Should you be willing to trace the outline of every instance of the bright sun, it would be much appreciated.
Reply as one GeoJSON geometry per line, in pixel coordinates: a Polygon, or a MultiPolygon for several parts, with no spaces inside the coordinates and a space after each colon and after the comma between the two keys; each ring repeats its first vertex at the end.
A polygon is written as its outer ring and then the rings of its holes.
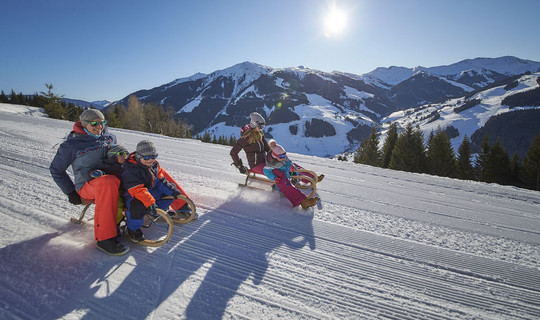
{"type": "Polygon", "coordinates": [[[342,10],[338,9],[334,4],[330,9],[329,13],[327,15],[324,20],[324,36],[329,37],[335,36],[340,34],[344,31],[347,24],[347,17],[346,13],[342,10]]]}

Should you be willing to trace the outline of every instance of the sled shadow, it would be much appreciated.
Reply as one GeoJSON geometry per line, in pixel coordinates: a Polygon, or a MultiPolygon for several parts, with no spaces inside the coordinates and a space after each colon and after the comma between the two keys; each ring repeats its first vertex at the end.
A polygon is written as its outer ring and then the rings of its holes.
{"type": "MultiPolygon", "coordinates": [[[[0,318],[7,319],[19,318],[24,319],[32,319],[41,318],[63,303],[66,299],[70,299],[72,292],[85,282],[94,269],[109,264],[122,263],[122,259],[112,262],[102,263],[93,259],[96,253],[95,243],[88,243],[86,239],[94,237],[91,232],[87,234],[79,231],[71,226],[67,225],[55,232],[46,234],[24,241],[12,244],[0,249],[0,318]]],[[[92,289],[86,293],[92,295],[92,289]]]]}
{"type": "MultiPolygon", "coordinates": [[[[272,253],[278,250],[296,250],[306,247],[315,249],[312,222],[312,216],[299,214],[287,204],[282,207],[271,206],[267,211],[260,203],[246,202],[240,194],[212,210],[199,210],[202,214],[198,220],[184,225],[176,225],[169,243],[157,248],[150,248],[128,243],[132,250],[128,255],[120,257],[109,257],[96,250],[91,227],[76,226],[72,224],[66,227],[71,232],[85,228],[89,234],[75,242],[70,250],[55,249],[54,240],[61,232],[53,233],[7,247],[0,251],[0,261],[5,261],[20,252],[43,252],[48,261],[19,258],[16,264],[27,264],[22,274],[37,274],[34,278],[41,283],[37,291],[20,304],[15,303],[27,290],[17,290],[18,294],[6,297],[10,307],[21,311],[16,317],[27,318],[55,319],[63,317],[85,319],[124,318],[142,319],[147,318],[219,319],[224,316],[228,306],[242,300],[245,295],[236,295],[240,287],[247,292],[256,292],[257,286],[263,282],[270,264],[272,253]],[[24,304],[36,305],[36,310],[25,310],[24,304]],[[63,257],[58,265],[51,268],[56,262],[53,257],[63,257]],[[51,300],[51,295],[59,295],[51,300]]],[[[15,272],[15,264],[11,264],[6,272],[15,272]]]]}

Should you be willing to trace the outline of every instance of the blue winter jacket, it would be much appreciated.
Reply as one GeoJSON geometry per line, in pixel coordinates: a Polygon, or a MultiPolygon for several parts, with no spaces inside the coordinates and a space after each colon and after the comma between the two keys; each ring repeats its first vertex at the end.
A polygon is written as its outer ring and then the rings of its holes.
{"type": "Polygon", "coordinates": [[[49,169],[54,180],[64,193],[68,194],[75,190],[78,192],[90,178],[90,172],[98,167],[107,156],[107,148],[116,144],[116,137],[108,131],[106,126],[99,138],[86,133],[80,121],[78,121],[73,125],[73,130],[59,147],[49,169]],[[75,183],[73,183],[67,172],[67,170],[71,164],[75,183]]]}

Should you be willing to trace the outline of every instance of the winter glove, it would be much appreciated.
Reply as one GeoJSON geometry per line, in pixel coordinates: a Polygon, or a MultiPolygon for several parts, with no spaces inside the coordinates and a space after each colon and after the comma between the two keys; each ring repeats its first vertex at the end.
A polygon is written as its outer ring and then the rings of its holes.
{"type": "Polygon", "coordinates": [[[280,184],[282,180],[282,178],[278,176],[275,176],[275,179],[274,179],[276,183],[276,184],[280,184]]]}
{"type": "Polygon", "coordinates": [[[241,159],[240,160],[238,164],[235,164],[236,168],[243,174],[247,174],[248,170],[245,166],[244,167],[241,159]]]}
{"type": "Polygon", "coordinates": [[[97,169],[98,170],[93,170],[90,174],[91,177],[94,178],[98,178],[106,174],[105,173],[105,172],[101,170],[97,169]]]}
{"type": "Polygon", "coordinates": [[[157,216],[156,208],[155,204],[153,204],[151,205],[146,208],[147,214],[149,214],[153,216],[157,216]]]}
{"type": "Polygon", "coordinates": [[[175,188],[172,191],[172,195],[175,199],[182,194],[180,191],[175,188]]]}
{"type": "Polygon", "coordinates": [[[68,200],[71,204],[75,205],[79,205],[82,204],[82,201],[78,193],[75,190],[68,194],[68,200]]]}

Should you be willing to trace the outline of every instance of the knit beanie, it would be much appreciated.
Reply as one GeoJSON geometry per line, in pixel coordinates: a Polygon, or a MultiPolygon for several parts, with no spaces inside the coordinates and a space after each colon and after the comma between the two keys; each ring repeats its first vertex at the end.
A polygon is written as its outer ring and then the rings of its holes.
{"type": "Polygon", "coordinates": [[[138,143],[136,149],[136,155],[140,158],[144,157],[145,156],[150,156],[155,155],[157,154],[157,150],[153,142],[149,140],[143,140],[138,143]]]}
{"type": "Polygon", "coordinates": [[[91,122],[99,118],[104,120],[105,118],[102,112],[96,109],[88,109],[81,113],[81,114],[79,118],[83,127],[85,127],[91,122]]]}
{"type": "Polygon", "coordinates": [[[276,158],[281,155],[286,154],[286,152],[284,148],[281,145],[277,144],[271,149],[272,151],[272,155],[276,158]]]}
{"type": "Polygon", "coordinates": [[[249,124],[251,128],[255,128],[258,126],[262,129],[265,125],[265,120],[259,113],[255,112],[254,112],[250,114],[250,124],[249,124]]]}
{"type": "Polygon", "coordinates": [[[272,148],[277,145],[277,142],[273,139],[272,139],[268,141],[268,144],[270,148],[272,148]]]}
{"type": "Polygon", "coordinates": [[[128,150],[122,146],[121,145],[117,145],[113,147],[112,147],[108,150],[107,155],[108,158],[113,157],[119,154],[124,152],[128,152],[128,150]]]}

